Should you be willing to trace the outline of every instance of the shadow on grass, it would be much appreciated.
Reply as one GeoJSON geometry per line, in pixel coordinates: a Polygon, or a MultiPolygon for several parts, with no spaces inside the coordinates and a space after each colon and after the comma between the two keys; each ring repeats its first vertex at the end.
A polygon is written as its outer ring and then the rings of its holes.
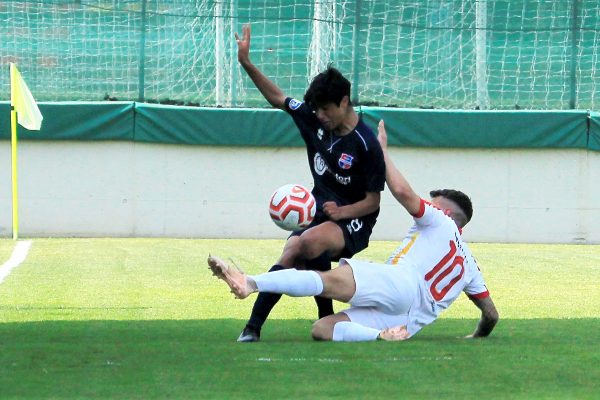
{"type": "Polygon", "coordinates": [[[213,320],[85,321],[49,321],[0,324],[0,398],[199,398],[241,398],[253,392],[251,397],[324,398],[346,397],[355,398],[394,396],[403,387],[403,398],[421,398],[432,395],[465,398],[474,391],[496,387],[498,396],[485,396],[495,398],[533,394],[538,397],[567,395],[583,398],[597,391],[600,371],[585,367],[600,362],[597,333],[600,329],[600,319],[552,320],[502,320],[491,338],[484,340],[459,340],[473,330],[477,321],[442,319],[412,339],[402,343],[333,343],[315,342],[310,337],[311,320],[272,320],[264,327],[262,343],[242,344],[234,342],[245,322],[240,320],[220,319],[213,320]],[[431,380],[443,377],[449,381],[443,386],[430,385],[431,380]]]}

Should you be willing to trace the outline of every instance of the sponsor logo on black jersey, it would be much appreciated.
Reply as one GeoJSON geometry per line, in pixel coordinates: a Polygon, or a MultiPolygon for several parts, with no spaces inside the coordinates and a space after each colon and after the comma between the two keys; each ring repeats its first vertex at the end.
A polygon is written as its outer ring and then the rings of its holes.
{"type": "Polygon", "coordinates": [[[338,182],[343,185],[347,185],[351,184],[351,176],[342,176],[329,170],[329,168],[325,161],[318,152],[315,155],[313,160],[314,164],[314,169],[317,174],[321,176],[328,172],[333,175],[338,182]]]}
{"type": "Polygon", "coordinates": [[[336,173],[335,176],[336,180],[341,184],[345,185],[349,185],[351,182],[351,177],[347,176],[347,177],[342,176],[336,173]]]}

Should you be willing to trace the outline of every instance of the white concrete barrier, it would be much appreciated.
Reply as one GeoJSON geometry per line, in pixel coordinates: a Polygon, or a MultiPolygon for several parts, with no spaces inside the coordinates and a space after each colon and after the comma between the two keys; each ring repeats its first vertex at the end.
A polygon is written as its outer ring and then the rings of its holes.
{"type": "MultiPolygon", "coordinates": [[[[275,189],[284,183],[298,183],[312,187],[305,150],[301,148],[250,148],[167,145],[126,142],[44,142],[20,141],[18,166],[20,237],[99,237],[104,236],[234,238],[284,238],[288,235],[270,221],[267,211],[268,199],[275,189]]],[[[474,204],[474,217],[463,233],[468,240],[478,242],[600,243],[600,153],[583,150],[525,150],[392,148],[393,158],[418,193],[427,198],[430,189],[458,188],[470,195],[474,204]]],[[[412,221],[386,190],[382,198],[382,210],[372,238],[379,240],[397,240],[403,236],[412,221]]],[[[10,142],[0,141],[0,237],[10,237],[12,233],[11,202],[10,142]]]]}

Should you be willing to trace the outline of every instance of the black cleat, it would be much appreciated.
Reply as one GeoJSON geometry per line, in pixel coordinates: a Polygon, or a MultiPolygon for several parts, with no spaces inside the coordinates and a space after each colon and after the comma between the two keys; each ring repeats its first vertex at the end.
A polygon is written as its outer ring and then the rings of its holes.
{"type": "Polygon", "coordinates": [[[260,340],[260,333],[249,327],[245,327],[243,331],[241,333],[237,340],[239,342],[259,342],[260,340]]]}

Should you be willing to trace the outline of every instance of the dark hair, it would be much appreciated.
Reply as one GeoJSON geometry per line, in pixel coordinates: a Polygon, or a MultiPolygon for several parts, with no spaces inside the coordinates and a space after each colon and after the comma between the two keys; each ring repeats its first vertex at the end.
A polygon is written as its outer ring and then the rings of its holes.
{"type": "Polygon", "coordinates": [[[351,83],[342,75],[340,71],[328,65],[328,68],[314,77],[304,96],[305,103],[314,108],[330,103],[334,103],[339,106],[344,96],[348,96],[350,99],[351,89],[351,83]]]}
{"type": "Polygon", "coordinates": [[[465,224],[471,220],[473,213],[473,209],[471,199],[464,193],[460,191],[451,189],[441,189],[430,191],[430,197],[433,198],[441,196],[450,200],[457,204],[464,213],[467,218],[465,224]]]}

